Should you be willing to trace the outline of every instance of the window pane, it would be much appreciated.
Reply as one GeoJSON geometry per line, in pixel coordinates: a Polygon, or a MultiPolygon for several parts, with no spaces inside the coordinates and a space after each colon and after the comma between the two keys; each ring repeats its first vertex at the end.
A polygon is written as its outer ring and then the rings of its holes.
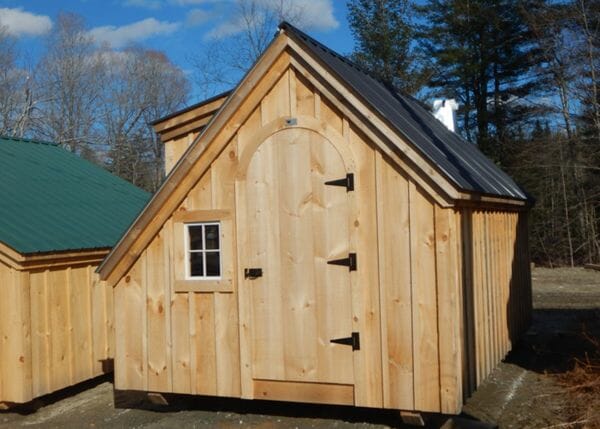
{"type": "Polygon", "coordinates": [[[190,276],[194,277],[199,276],[204,276],[203,256],[202,252],[189,253],[190,257],[190,276]]]}
{"type": "Polygon", "coordinates": [[[219,225],[205,225],[206,243],[206,249],[219,249],[219,225]]]}
{"type": "Polygon", "coordinates": [[[209,276],[216,276],[216,277],[220,276],[220,261],[219,252],[206,252],[206,275],[209,276]]]}
{"type": "Polygon", "coordinates": [[[203,249],[202,242],[202,225],[188,225],[189,236],[190,250],[199,250],[203,249]]]}

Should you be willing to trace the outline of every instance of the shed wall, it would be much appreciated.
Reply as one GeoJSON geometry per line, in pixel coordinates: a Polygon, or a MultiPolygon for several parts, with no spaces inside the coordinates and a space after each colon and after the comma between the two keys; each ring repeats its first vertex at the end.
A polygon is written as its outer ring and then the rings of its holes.
{"type": "MultiPolygon", "coordinates": [[[[239,341],[237,317],[237,292],[175,292],[175,274],[174,269],[176,254],[174,243],[174,223],[172,217],[162,228],[128,273],[115,288],[116,339],[115,388],[182,393],[228,396],[240,396],[239,351],[239,341]]],[[[232,142],[213,164],[208,172],[197,184],[180,206],[178,211],[183,211],[233,208],[234,203],[233,177],[237,155],[236,143],[232,142]],[[212,180],[217,174],[220,180],[212,180]]]]}
{"type": "Polygon", "coordinates": [[[112,311],[112,291],[105,282],[100,281],[95,271],[97,265],[80,265],[32,271],[20,271],[0,263],[0,285],[3,295],[0,301],[0,330],[2,341],[0,345],[0,402],[10,402],[21,403],[108,372],[112,371],[113,340],[112,311]]]}
{"type": "Polygon", "coordinates": [[[406,174],[396,169],[378,153],[377,158],[377,198],[378,220],[379,280],[381,292],[383,384],[384,404],[386,408],[410,409],[459,413],[462,402],[462,352],[461,339],[464,327],[461,313],[462,291],[460,284],[460,213],[452,209],[444,209],[430,200],[406,174]]]}
{"type": "MultiPolygon", "coordinates": [[[[395,168],[361,131],[306,79],[286,62],[284,54],[256,87],[270,89],[267,95],[258,102],[259,90],[249,96],[232,120],[232,124],[242,124],[237,132],[127,273],[120,280],[115,289],[116,336],[115,385],[117,389],[126,389],[238,397],[253,397],[247,358],[247,313],[251,311],[239,293],[237,258],[241,251],[235,233],[240,214],[236,205],[236,173],[246,148],[253,144],[258,130],[286,117],[311,118],[317,119],[325,132],[339,136],[349,148],[355,162],[356,190],[352,193],[357,209],[353,223],[356,229],[352,245],[356,248],[360,262],[352,284],[354,323],[361,336],[361,350],[354,353],[355,380],[354,401],[355,405],[452,413],[459,413],[464,394],[471,391],[467,382],[470,352],[466,339],[473,310],[465,307],[463,284],[481,284],[471,271],[482,262],[471,251],[466,259],[461,255],[471,248],[462,242],[478,236],[465,221],[464,209],[442,208],[405,172],[395,168]],[[183,255],[177,239],[176,217],[197,210],[227,210],[232,214],[233,232],[231,237],[233,274],[231,291],[184,291],[176,278],[183,255]]],[[[514,263],[506,248],[498,245],[496,251],[505,263],[503,271],[522,269],[524,265],[514,263]]],[[[499,353],[489,357],[489,369],[501,359],[499,353]]],[[[500,276],[495,284],[505,287],[500,276]]]]}
{"type": "Polygon", "coordinates": [[[461,223],[463,237],[463,267],[465,298],[464,312],[465,322],[468,327],[465,338],[466,360],[465,379],[465,394],[470,395],[506,355],[529,326],[532,306],[530,265],[528,252],[527,215],[526,211],[503,211],[472,209],[463,209],[461,223]]]}

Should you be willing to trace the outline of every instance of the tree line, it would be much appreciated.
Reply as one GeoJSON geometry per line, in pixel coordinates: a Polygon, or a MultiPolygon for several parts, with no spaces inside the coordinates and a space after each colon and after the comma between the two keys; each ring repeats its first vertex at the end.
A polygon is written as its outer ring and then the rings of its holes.
{"type": "Polygon", "coordinates": [[[536,200],[530,219],[530,244],[533,262],[551,266],[600,262],[600,0],[429,0],[415,3],[408,0],[350,0],[349,5],[349,21],[356,43],[353,60],[392,87],[429,101],[433,98],[455,98],[459,103],[458,119],[459,131],[468,143],[477,145],[483,152],[517,180],[536,200]]]}
{"type": "Polygon", "coordinates": [[[190,84],[181,69],[171,63],[164,53],[139,47],[132,47],[119,51],[112,50],[109,46],[98,45],[86,31],[84,20],[78,15],[64,13],[58,16],[55,27],[45,40],[43,53],[36,63],[25,67],[26,59],[20,57],[15,41],[4,29],[0,28],[0,135],[32,138],[57,143],[87,159],[99,164],[136,185],[151,191],[157,190],[163,178],[163,153],[161,145],[149,124],[153,120],[172,112],[184,104],[190,91],[190,84]]]}
{"type": "MultiPolygon", "coordinates": [[[[355,62],[395,90],[410,93],[430,105],[433,98],[454,98],[459,102],[458,129],[468,144],[474,144],[515,179],[537,200],[530,217],[530,242],[533,261],[549,266],[600,263],[600,0],[347,0],[348,20],[356,46],[350,55],[355,62]]],[[[54,141],[98,163],[135,184],[153,192],[163,180],[163,151],[148,122],[184,106],[192,86],[181,69],[173,64],[164,53],[138,47],[117,51],[93,43],[80,16],[62,13],[47,40],[40,61],[24,69],[13,39],[0,29],[0,134],[31,137],[54,141]]],[[[226,40],[204,41],[204,55],[189,58],[191,68],[195,68],[196,88],[209,95],[231,85],[255,61],[271,39],[277,22],[284,19],[304,28],[301,3],[280,1],[275,9],[262,0],[238,0],[232,14],[246,27],[226,40]]]]}

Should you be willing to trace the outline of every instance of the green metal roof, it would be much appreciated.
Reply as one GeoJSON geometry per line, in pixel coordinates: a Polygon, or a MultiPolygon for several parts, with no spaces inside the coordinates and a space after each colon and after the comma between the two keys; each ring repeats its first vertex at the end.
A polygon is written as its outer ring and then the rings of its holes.
{"type": "Polygon", "coordinates": [[[109,248],[113,246],[148,201],[150,194],[122,179],[54,144],[29,140],[0,137],[0,241],[22,254],[75,250],[109,248]]]}

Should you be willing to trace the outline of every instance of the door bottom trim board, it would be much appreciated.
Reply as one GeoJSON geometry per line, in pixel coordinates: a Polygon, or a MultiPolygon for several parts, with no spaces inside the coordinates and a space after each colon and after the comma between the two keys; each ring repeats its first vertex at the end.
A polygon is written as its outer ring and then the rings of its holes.
{"type": "Polygon", "coordinates": [[[253,382],[253,391],[255,399],[296,402],[328,404],[339,405],[354,405],[354,386],[345,384],[314,383],[283,381],[261,380],[254,379],[253,382]]]}

